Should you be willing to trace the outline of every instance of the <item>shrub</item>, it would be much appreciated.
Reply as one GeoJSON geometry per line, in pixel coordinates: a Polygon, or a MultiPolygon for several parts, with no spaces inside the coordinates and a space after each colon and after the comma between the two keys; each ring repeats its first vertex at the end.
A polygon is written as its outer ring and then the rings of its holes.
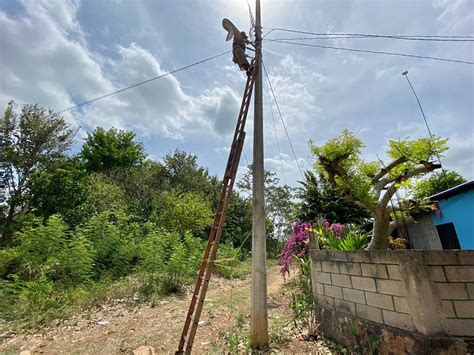
{"type": "Polygon", "coordinates": [[[142,291],[148,295],[153,293],[164,294],[179,291],[183,284],[193,279],[198,268],[202,256],[203,246],[200,240],[192,237],[189,233],[182,236],[175,232],[169,232],[159,229],[153,228],[145,238],[141,244],[139,251],[140,263],[138,268],[141,273],[144,283],[142,291]]]}

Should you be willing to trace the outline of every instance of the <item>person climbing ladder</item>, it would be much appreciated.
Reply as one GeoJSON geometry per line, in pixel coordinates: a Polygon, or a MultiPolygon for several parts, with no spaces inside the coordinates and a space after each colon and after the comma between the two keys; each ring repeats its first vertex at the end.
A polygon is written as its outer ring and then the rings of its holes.
{"type": "Polygon", "coordinates": [[[227,19],[223,19],[222,23],[224,28],[228,32],[226,42],[233,38],[233,62],[237,64],[242,71],[246,71],[247,75],[250,76],[252,72],[253,68],[247,59],[246,52],[246,44],[252,44],[248,39],[248,37],[244,31],[239,31],[235,25],[231,21],[227,19]]]}

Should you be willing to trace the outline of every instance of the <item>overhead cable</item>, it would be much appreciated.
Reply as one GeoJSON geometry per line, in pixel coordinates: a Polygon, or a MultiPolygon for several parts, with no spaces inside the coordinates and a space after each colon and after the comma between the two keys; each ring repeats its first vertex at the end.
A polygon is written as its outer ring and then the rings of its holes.
{"type": "Polygon", "coordinates": [[[289,29],[281,28],[264,28],[270,30],[270,32],[278,31],[303,34],[319,36],[355,36],[359,37],[382,38],[405,39],[427,39],[425,40],[434,39],[451,39],[472,40],[474,39],[474,35],[389,35],[375,34],[353,33],[345,33],[341,32],[327,33],[321,33],[289,29]]]}
{"type": "Polygon", "coordinates": [[[351,48],[330,46],[294,42],[279,40],[274,40],[272,41],[266,41],[269,43],[282,43],[292,45],[300,46],[313,47],[327,49],[333,49],[337,50],[354,52],[365,53],[378,54],[394,56],[407,57],[423,59],[427,59],[447,62],[451,62],[472,65],[474,64],[474,62],[452,59],[418,55],[402,53],[382,51],[367,50],[351,48]]]}
{"type": "Polygon", "coordinates": [[[269,86],[280,117],[282,123],[284,128],[285,133],[287,137],[293,156],[298,168],[301,175],[303,179],[305,178],[302,170],[300,166],[290,137],[285,123],[274,91],[264,62],[262,60],[263,67],[267,81],[269,86]]]}
{"type": "Polygon", "coordinates": [[[273,110],[273,106],[271,102],[268,87],[268,82],[266,86],[266,91],[268,102],[270,108],[274,132],[277,146],[279,157],[281,169],[282,177],[285,185],[287,185],[287,183],[284,171],[283,163],[280,146],[277,132],[275,119],[273,110]]]}
{"type": "Polygon", "coordinates": [[[288,38],[277,38],[267,39],[268,41],[277,40],[324,40],[347,39],[392,39],[399,40],[422,41],[447,42],[474,42],[474,38],[472,39],[462,39],[434,38],[412,37],[400,36],[378,35],[336,35],[328,34],[326,35],[322,35],[302,37],[288,38]]]}
{"type": "Polygon", "coordinates": [[[204,63],[225,55],[232,51],[227,51],[211,57],[210,57],[179,68],[162,74],[140,82],[131,85],[115,91],[105,94],[83,102],[65,109],[58,111],[58,114],[65,113],[63,112],[71,111],[83,106],[112,96],[134,88],[162,78],[176,73],[190,68],[204,63]]]}

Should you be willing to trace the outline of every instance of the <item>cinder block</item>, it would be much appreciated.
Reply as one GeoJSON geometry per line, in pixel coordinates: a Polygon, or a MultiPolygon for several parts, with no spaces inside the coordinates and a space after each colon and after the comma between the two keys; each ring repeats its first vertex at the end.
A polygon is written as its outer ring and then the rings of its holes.
{"type": "Polygon", "coordinates": [[[443,282],[447,281],[443,268],[443,266],[430,266],[428,267],[431,279],[435,282],[443,282]]]}
{"type": "Polygon", "coordinates": [[[346,300],[362,304],[366,304],[364,293],[363,291],[345,288],[343,288],[343,298],[346,300]]]}
{"type": "Polygon", "coordinates": [[[470,299],[474,299],[474,283],[467,283],[466,285],[469,296],[470,299]]]}
{"type": "Polygon", "coordinates": [[[446,276],[449,282],[474,282],[474,266],[469,266],[465,265],[467,266],[445,266],[444,269],[445,267],[446,276]]]}
{"type": "Polygon", "coordinates": [[[346,253],[347,259],[350,262],[362,262],[369,263],[371,262],[370,257],[370,253],[367,251],[350,251],[346,253]]]}
{"type": "Polygon", "coordinates": [[[392,250],[388,251],[370,251],[370,258],[372,263],[379,264],[399,264],[400,258],[404,256],[405,251],[395,250],[392,250]]]}
{"type": "Polygon", "coordinates": [[[382,308],[388,310],[394,310],[393,299],[392,301],[392,296],[379,294],[377,293],[367,292],[365,293],[367,305],[374,306],[380,308],[382,308]]]}
{"type": "Polygon", "coordinates": [[[339,261],[347,261],[347,259],[346,252],[340,251],[328,251],[327,254],[328,259],[326,260],[339,261]]]}
{"type": "Polygon", "coordinates": [[[342,274],[356,275],[358,276],[362,275],[360,263],[345,262],[339,264],[340,272],[342,274]]]}
{"type": "Polygon", "coordinates": [[[457,317],[462,318],[474,318],[474,301],[453,301],[457,317]]]}
{"type": "Polygon", "coordinates": [[[384,323],[387,325],[392,326],[397,328],[411,331],[415,329],[411,315],[395,312],[384,310],[383,311],[383,315],[384,323]]]}
{"type": "Polygon", "coordinates": [[[351,277],[353,288],[358,289],[370,291],[376,292],[376,288],[374,279],[365,277],[351,276],[351,277]]]}
{"type": "Polygon", "coordinates": [[[321,264],[322,263],[318,260],[312,260],[313,270],[318,271],[322,271],[321,264]]]}
{"type": "Polygon", "coordinates": [[[377,285],[377,289],[379,293],[381,293],[399,296],[406,296],[406,291],[404,283],[400,281],[392,280],[381,280],[377,279],[376,281],[377,285]]]}
{"type": "Polygon", "coordinates": [[[336,299],[335,300],[335,309],[340,312],[347,313],[352,315],[356,315],[356,308],[354,303],[352,302],[336,299]]]}
{"type": "Polygon", "coordinates": [[[401,280],[402,279],[400,269],[398,265],[387,265],[388,272],[389,276],[390,279],[399,280],[401,280]]]}
{"type": "Polygon", "coordinates": [[[383,321],[382,310],[378,308],[368,306],[360,304],[356,304],[356,308],[357,314],[358,317],[372,321],[379,323],[383,323],[383,321]]]}
{"type": "Polygon", "coordinates": [[[324,285],[320,283],[316,283],[316,290],[317,294],[324,295],[324,285]]]}
{"type": "Polygon", "coordinates": [[[343,298],[342,294],[342,290],[341,287],[328,285],[324,285],[324,289],[325,295],[330,297],[342,299],[343,298]]]}
{"type": "Polygon", "coordinates": [[[442,306],[441,310],[443,317],[448,318],[452,318],[456,317],[452,301],[443,300],[442,302],[441,300],[441,306],[442,306]]]}
{"type": "Polygon", "coordinates": [[[325,296],[319,296],[317,299],[318,304],[322,307],[328,309],[334,309],[334,298],[325,296]]]}
{"type": "Polygon", "coordinates": [[[423,256],[427,265],[457,265],[459,262],[456,254],[454,250],[433,250],[429,251],[423,251],[423,256]]]}
{"type": "Polygon", "coordinates": [[[388,274],[387,272],[386,265],[384,264],[368,264],[363,263],[361,266],[362,274],[363,276],[379,278],[388,278],[388,274]]]}
{"type": "Polygon", "coordinates": [[[461,265],[474,265],[474,250],[457,250],[456,253],[458,260],[461,265]]]}
{"type": "Polygon", "coordinates": [[[446,319],[444,324],[449,334],[453,336],[468,336],[473,337],[474,335],[474,319],[446,319]]]}
{"type": "Polygon", "coordinates": [[[316,280],[314,281],[327,284],[331,284],[331,280],[330,275],[329,273],[321,272],[316,272],[316,280]]]}
{"type": "Polygon", "coordinates": [[[338,286],[348,287],[350,288],[352,287],[350,277],[349,275],[337,274],[331,274],[332,284],[338,286]]]}
{"type": "Polygon", "coordinates": [[[402,313],[410,314],[410,310],[407,298],[403,297],[399,297],[393,296],[393,297],[395,308],[396,311],[402,313]]]}
{"type": "Polygon", "coordinates": [[[321,261],[322,269],[324,272],[339,273],[339,268],[338,263],[331,261],[321,261]]]}
{"type": "Polygon", "coordinates": [[[464,299],[468,299],[468,296],[465,284],[463,283],[436,283],[435,286],[441,299],[453,300],[464,299]]]}

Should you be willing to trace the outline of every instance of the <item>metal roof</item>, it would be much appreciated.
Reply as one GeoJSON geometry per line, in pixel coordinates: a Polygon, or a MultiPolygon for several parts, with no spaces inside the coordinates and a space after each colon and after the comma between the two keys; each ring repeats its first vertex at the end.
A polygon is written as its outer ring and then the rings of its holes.
{"type": "Polygon", "coordinates": [[[446,199],[464,192],[474,189],[474,181],[471,181],[464,183],[436,194],[429,197],[429,199],[433,201],[446,199]]]}

